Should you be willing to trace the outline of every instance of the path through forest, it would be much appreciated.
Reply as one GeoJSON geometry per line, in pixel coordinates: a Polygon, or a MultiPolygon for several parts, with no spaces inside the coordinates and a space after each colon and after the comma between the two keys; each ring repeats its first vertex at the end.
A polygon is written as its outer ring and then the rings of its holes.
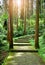
{"type": "MultiPolygon", "coordinates": [[[[8,56],[6,61],[5,59],[5,64],[3,65],[45,65],[45,62],[44,64],[42,60],[38,55],[38,53],[25,52],[9,52],[9,56],[8,56]]],[[[27,46],[25,47],[21,46],[20,48],[20,46],[16,48],[21,49],[25,49],[25,50],[30,48],[27,46]]]]}

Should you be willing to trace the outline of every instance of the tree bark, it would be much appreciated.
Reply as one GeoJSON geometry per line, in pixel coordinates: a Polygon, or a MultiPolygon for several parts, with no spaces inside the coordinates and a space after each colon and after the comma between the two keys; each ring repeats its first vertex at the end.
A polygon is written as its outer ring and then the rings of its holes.
{"type": "Polygon", "coordinates": [[[24,36],[26,33],[26,0],[24,0],[24,36]]]}
{"type": "Polygon", "coordinates": [[[23,21],[20,22],[21,26],[22,27],[23,27],[24,19],[24,0],[21,0],[21,10],[20,19],[23,21]]]}
{"type": "Polygon", "coordinates": [[[13,0],[9,0],[9,15],[8,26],[8,35],[9,47],[11,50],[13,47],[13,0]]]}
{"type": "Polygon", "coordinates": [[[16,30],[18,30],[18,9],[17,0],[15,0],[14,4],[15,2],[14,9],[14,14],[15,20],[16,30]]]}
{"type": "Polygon", "coordinates": [[[29,18],[32,14],[33,16],[33,1],[35,0],[29,0],[29,10],[30,14],[29,12],[29,18]]]}
{"type": "Polygon", "coordinates": [[[36,25],[35,29],[36,27],[35,36],[35,48],[39,48],[39,0],[36,0],[36,23],[35,27],[36,25]]]}
{"type": "Polygon", "coordinates": [[[18,31],[18,5],[16,3],[16,28],[18,31]]]}
{"type": "Polygon", "coordinates": [[[4,4],[5,14],[7,11],[7,0],[2,1],[4,2],[4,4]]]}
{"type": "Polygon", "coordinates": [[[33,15],[33,0],[31,0],[31,15],[33,15]]]}
{"type": "Polygon", "coordinates": [[[30,14],[29,9],[29,0],[26,0],[26,7],[27,11],[26,9],[26,16],[28,20],[30,18],[29,15],[30,14]]]}

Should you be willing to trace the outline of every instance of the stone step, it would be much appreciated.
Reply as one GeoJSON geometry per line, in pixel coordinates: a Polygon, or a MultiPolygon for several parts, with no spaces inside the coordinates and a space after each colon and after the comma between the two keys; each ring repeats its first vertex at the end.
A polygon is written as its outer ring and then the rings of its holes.
{"type": "Polygon", "coordinates": [[[38,50],[16,50],[12,49],[14,50],[10,50],[10,52],[30,52],[35,53],[36,52],[37,54],[38,50]]]}
{"type": "Polygon", "coordinates": [[[13,46],[33,46],[29,43],[14,43],[13,46]]]}
{"type": "Polygon", "coordinates": [[[18,39],[14,41],[17,43],[29,43],[29,39],[18,39]]]}

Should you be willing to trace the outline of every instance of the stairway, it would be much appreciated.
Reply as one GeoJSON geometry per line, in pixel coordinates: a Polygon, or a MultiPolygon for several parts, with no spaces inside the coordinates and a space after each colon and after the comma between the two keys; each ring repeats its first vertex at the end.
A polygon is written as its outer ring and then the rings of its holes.
{"type": "Polygon", "coordinates": [[[35,46],[33,46],[29,43],[14,43],[13,45],[13,49],[9,50],[12,52],[38,52],[38,50],[33,47],[35,46]]]}

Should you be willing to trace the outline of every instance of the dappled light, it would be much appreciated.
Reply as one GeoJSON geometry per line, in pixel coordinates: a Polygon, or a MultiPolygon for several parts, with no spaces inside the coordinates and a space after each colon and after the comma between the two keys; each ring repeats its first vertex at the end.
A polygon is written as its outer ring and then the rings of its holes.
{"type": "Polygon", "coordinates": [[[10,59],[14,57],[15,56],[8,56],[7,59],[10,59]]]}
{"type": "MultiPolygon", "coordinates": [[[[28,52],[24,53],[23,52],[21,53],[17,53],[15,54],[14,52],[13,55],[14,53],[14,58],[12,59],[8,59],[6,60],[4,65],[43,65],[43,61],[41,64],[41,62],[38,55],[33,53],[34,54],[30,53],[26,53],[28,52]],[[17,54],[18,56],[15,55],[17,54]],[[35,63],[35,61],[36,61],[36,62],[35,63]],[[39,61],[40,61],[40,62],[39,63],[39,61]]],[[[11,54],[8,55],[11,56],[11,54]]]]}
{"type": "Polygon", "coordinates": [[[22,56],[24,53],[16,53],[15,56],[18,57],[22,56]]]}

